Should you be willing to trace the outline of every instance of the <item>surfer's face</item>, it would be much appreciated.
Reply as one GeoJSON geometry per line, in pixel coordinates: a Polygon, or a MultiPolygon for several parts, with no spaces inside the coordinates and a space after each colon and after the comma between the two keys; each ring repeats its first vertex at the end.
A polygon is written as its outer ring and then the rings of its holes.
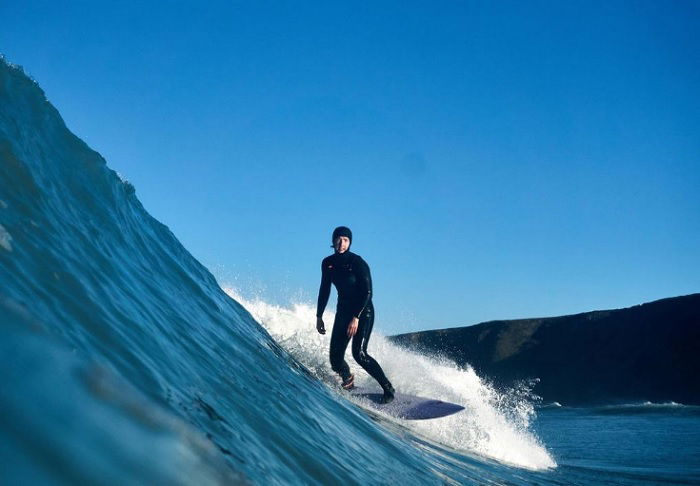
{"type": "Polygon", "coordinates": [[[334,245],[335,251],[338,253],[343,253],[347,251],[350,245],[350,241],[348,237],[344,236],[341,236],[335,239],[334,245]]]}

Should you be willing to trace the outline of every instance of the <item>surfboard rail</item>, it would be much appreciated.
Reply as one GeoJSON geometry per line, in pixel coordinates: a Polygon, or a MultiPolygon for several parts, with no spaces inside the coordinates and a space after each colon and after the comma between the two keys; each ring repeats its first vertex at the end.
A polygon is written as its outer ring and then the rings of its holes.
{"type": "Polygon", "coordinates": [[[363,398],[373,408],[398,418],[406,420],[423,420],[439,418],[451,415],[459,412],[465,409],[463,406],[456,404],[435,399],[423,397],[397,392],[393,401],[388,404],[382,403],[383,393],[370,388],[362,387],[355,387],[347,393],[353,396],[363,398]]]}

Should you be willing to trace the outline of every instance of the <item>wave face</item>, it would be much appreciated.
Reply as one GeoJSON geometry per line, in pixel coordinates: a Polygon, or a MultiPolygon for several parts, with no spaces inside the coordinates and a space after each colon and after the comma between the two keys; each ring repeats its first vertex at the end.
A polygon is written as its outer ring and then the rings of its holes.
{"type": "MultiPolygon", "coordinates": [[[[398,423],[415,433],[456,450],[467,451],[501,462],[531,469],[540,469],[554,466],[554,462],[539,441],[528,430],[534,415],[534,407],[528,388],[503,393],[497,391],[479,378],[472,368],[459,368],[453,361],[418,354],[396,345],[375,330],[371,337],[369,351],[380,362],[396,389],[404,393],[435,398],[465,406],[466,411],[438,420],[416,421],[401,421],[374,411],[384,420],[398,423]]],[[[247,300],[234,289],[224,287],[228,294],[243,304],[280,344],[324,382],[335,383],[335,378],[328,360],[329,338],[310,331],[310,325],[315,319],[315,305],[301,303],[287,309],[257,300],[247,300]]],[[[378,388],[376,382],[350,358],[350,364],[358,385],[378,388]]],[[[328,312],[323,321],[332,323],[335,316],[328,312]]]]}
{"type": "Polygon", "coordinates": [[[408,484],[483,483],[527,484],[521,470],[502,463],[538,470],[556,466],[547,452],[526,429],[531,408],[520,403],[499,408],[497,396],[471,372],[399,350],[377,335],[373,344],[396,384],[406,391],[434,395],[465,404],[472,413],[434,424],[407,424],[368,414],[323,383],[329,374],[324,353],[310,351],[314,338],[308,306],[286,320],[287,311],[264,309],[257,318],[268,326],[265,330],[247,310],[220,288],[213,276],[184,249],[168,229],[149,215],[138,201],[133,186],[108,168],[103,158],[70,132],[37,84],[3,59],[0,63],[0,311],[3,336],[0,399],[0,460],[9,483],[194,484],[360,484],[384,482],[408,484]]]}

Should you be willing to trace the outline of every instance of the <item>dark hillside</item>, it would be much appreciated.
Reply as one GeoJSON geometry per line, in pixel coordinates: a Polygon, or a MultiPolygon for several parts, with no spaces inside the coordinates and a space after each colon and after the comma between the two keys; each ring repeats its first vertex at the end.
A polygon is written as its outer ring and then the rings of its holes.
{"type": "Polygon", "coordinates": [[[557,401],[563,404],[583,404],[633,401],[676,402],[687,404],[700,404],[700,293],[686,296],[665,299],[624,309],[599,311],[559,317],[486,322],[473,326],[403,334],[389,338],[398,344],[423,351],[445,355],[461,365],[470,364],[479,373],[503,385],[520,379],[540,378],[534,391],[546,401],[557,401]]]}

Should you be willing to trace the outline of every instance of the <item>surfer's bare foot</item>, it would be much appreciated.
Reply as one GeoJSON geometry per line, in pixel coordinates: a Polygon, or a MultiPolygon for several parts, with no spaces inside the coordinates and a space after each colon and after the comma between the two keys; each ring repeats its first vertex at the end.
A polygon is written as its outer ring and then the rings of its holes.
{"type": "Polygon", "coordinates": [[[384,394],[381,400],[382,404],[387,404],[393,401],[395,397],[395,395],[394,397],[395,391],[393,387],[390,382],[388,382],[384,385],[382,385],[383,391],[384,389],[384,394]]]}
{"type": "Polygon", "coordinates": [[[342,388],[346,390],[350,390],[354,388],[354,375],[351,374],[348,378],[344,380],[342,384],[342,388]]]}

